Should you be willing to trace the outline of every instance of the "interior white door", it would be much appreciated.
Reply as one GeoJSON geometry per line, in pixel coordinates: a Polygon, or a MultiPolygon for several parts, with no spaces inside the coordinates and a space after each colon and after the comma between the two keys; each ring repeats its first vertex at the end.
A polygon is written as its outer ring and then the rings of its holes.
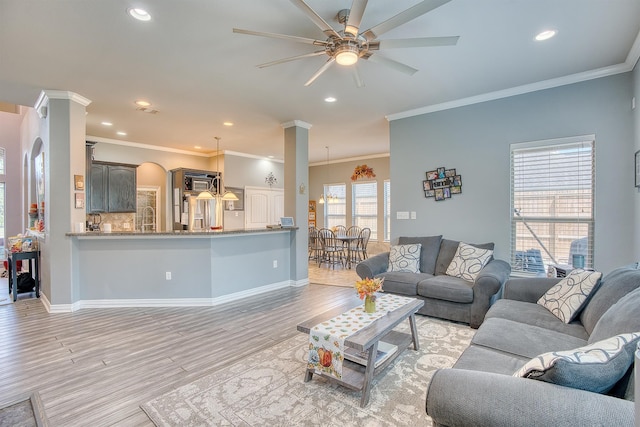
{"type": "Polygon", "coordinates": [[[277,224],[283,215],[284,209],[284,189],[277,189],[254,187],[245,187],[245,228],[263,228],[271,224],[277,224]]]}

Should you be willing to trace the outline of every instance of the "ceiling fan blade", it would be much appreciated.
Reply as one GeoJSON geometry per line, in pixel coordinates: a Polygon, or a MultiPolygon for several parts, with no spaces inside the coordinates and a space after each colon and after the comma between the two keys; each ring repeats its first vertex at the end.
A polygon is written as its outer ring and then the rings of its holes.
{"type": "Polygon", "coordinates": [[[352,4],[346,24],[344,32],[350,34],[357,37],[362,17],[364,13],[368,0],[353,0],[352,4]]]}
{"type": "Polygon", "coordinates": [[[379,40],[381,41],[370,44],[369,48],[370,50],[383,49],[404,48],[421,47],[448,46],[453,46],[457,44],[459,36],[453,36],[449,37],[427,37],[421,38],[399,39],[379,40]]]}
{"type": "Polygon", "coordinates": [[[263,68],[288,62],[304,58],[323,55],[327,53],[323,50],[310,53],[295,56],[281,59],[261,64],[257,65],[258,68],[263,68]]]}
{"type": "Polygon", "coordinates": [[[248,30],[243,29],[233,28],[233,32],[235,33],[258,36],[288,40],[302,43],[316,45],[321,46],[325,46],[328,42],[321,40],[316,40],[308,38],[303,37],[280,34],[275,33],[263,32],[248,30]]]}
{"type": "Polygon", "coordinates": [[[365,85],[359,73],[357,66],[354,66],[352,67],[353,71],[353,76],[357,87],[360,88],[364,87],[365,85]]]}
{"type": "Polygon", "coordinates": [[[373,62],[382,64],[390,67],[407,75],[412,75],[414,74],[419,70],[399,62],[379,55],[379,54],[368,56],[367,60],[373,62]]]}
{"type": "Polygon", "coordinates": [[[323,73],[332,65],[335,60],[333,57],[331,57],[304,85],[305,87],[310,85],[323,73]]]}
{"type": "Polygon", "coordinates": [[[332,37],[341,38],[341,36],[321,17],[309,6],[302,0],[289,0],[305,13],[328,37],[332,37]]]}
{"type": "Polygon", "coordinates": [[[380,35],[416,18],[430,11],[447,3],[452,0],[425,0],[408,9],[381,23],[362,33],[365,38],[370,41],[375,39],[380,35]]]}

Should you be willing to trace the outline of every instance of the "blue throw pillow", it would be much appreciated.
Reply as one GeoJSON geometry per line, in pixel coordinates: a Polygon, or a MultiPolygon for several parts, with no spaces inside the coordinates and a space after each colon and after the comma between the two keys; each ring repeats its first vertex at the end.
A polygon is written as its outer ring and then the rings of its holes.
{"type": "Polygon", "coordinates": [[[640,337],[640,332],[631,333],[618,335],[587,346],[572,350],[546,353],[535,357],[528,362],[512,376],[534,379],[568,387],[600,393],[606,393],[624,376],[634,360],[634,352],[640,337]]]}

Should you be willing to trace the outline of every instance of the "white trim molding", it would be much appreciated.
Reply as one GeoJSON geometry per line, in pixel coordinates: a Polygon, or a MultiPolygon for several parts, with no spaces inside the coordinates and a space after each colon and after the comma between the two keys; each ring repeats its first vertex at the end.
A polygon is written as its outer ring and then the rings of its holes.
{"type": "Polygon", "coordinates": [[[301,127],[307,129],[311,129],[312,125],[306,122],[299,120],[294,120],[286,122],[285,122],[281,124],[282,128],[286,129],[292,127],[301,127]]]}

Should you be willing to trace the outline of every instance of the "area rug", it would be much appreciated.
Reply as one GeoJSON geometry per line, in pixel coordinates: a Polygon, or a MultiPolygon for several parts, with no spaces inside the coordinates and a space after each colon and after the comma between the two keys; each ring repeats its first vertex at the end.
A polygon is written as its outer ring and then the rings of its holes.
{"type": "MultiPolygon", "coordinates": [[[[307,356],[308,336],[301,334],[249,356],[233,365],[164,394],[140,406],[157,426],[338,426],[376,426],[431,425],[431,421],[425,412],[426,387],[435,369],[451,367],[469,343],[475,331],[466,325],[417,316],[417,326],[420,338],[420,351],[408,349],[380,375],[374,379],[369,404],[364,408],[360,408],[360,393],[328,382],[316,376],[308,383],[303,382],[307,356]]],[[[408,321],[397,329],[408,329],[408,321]]]]}
{"type": "Polygon", "coordinates": [[[25,427],[45,427],[49,426],[39,394],[35,391],[34,393],[16,398],[9,401],[0,403],[0,426],[25,427]]]}

